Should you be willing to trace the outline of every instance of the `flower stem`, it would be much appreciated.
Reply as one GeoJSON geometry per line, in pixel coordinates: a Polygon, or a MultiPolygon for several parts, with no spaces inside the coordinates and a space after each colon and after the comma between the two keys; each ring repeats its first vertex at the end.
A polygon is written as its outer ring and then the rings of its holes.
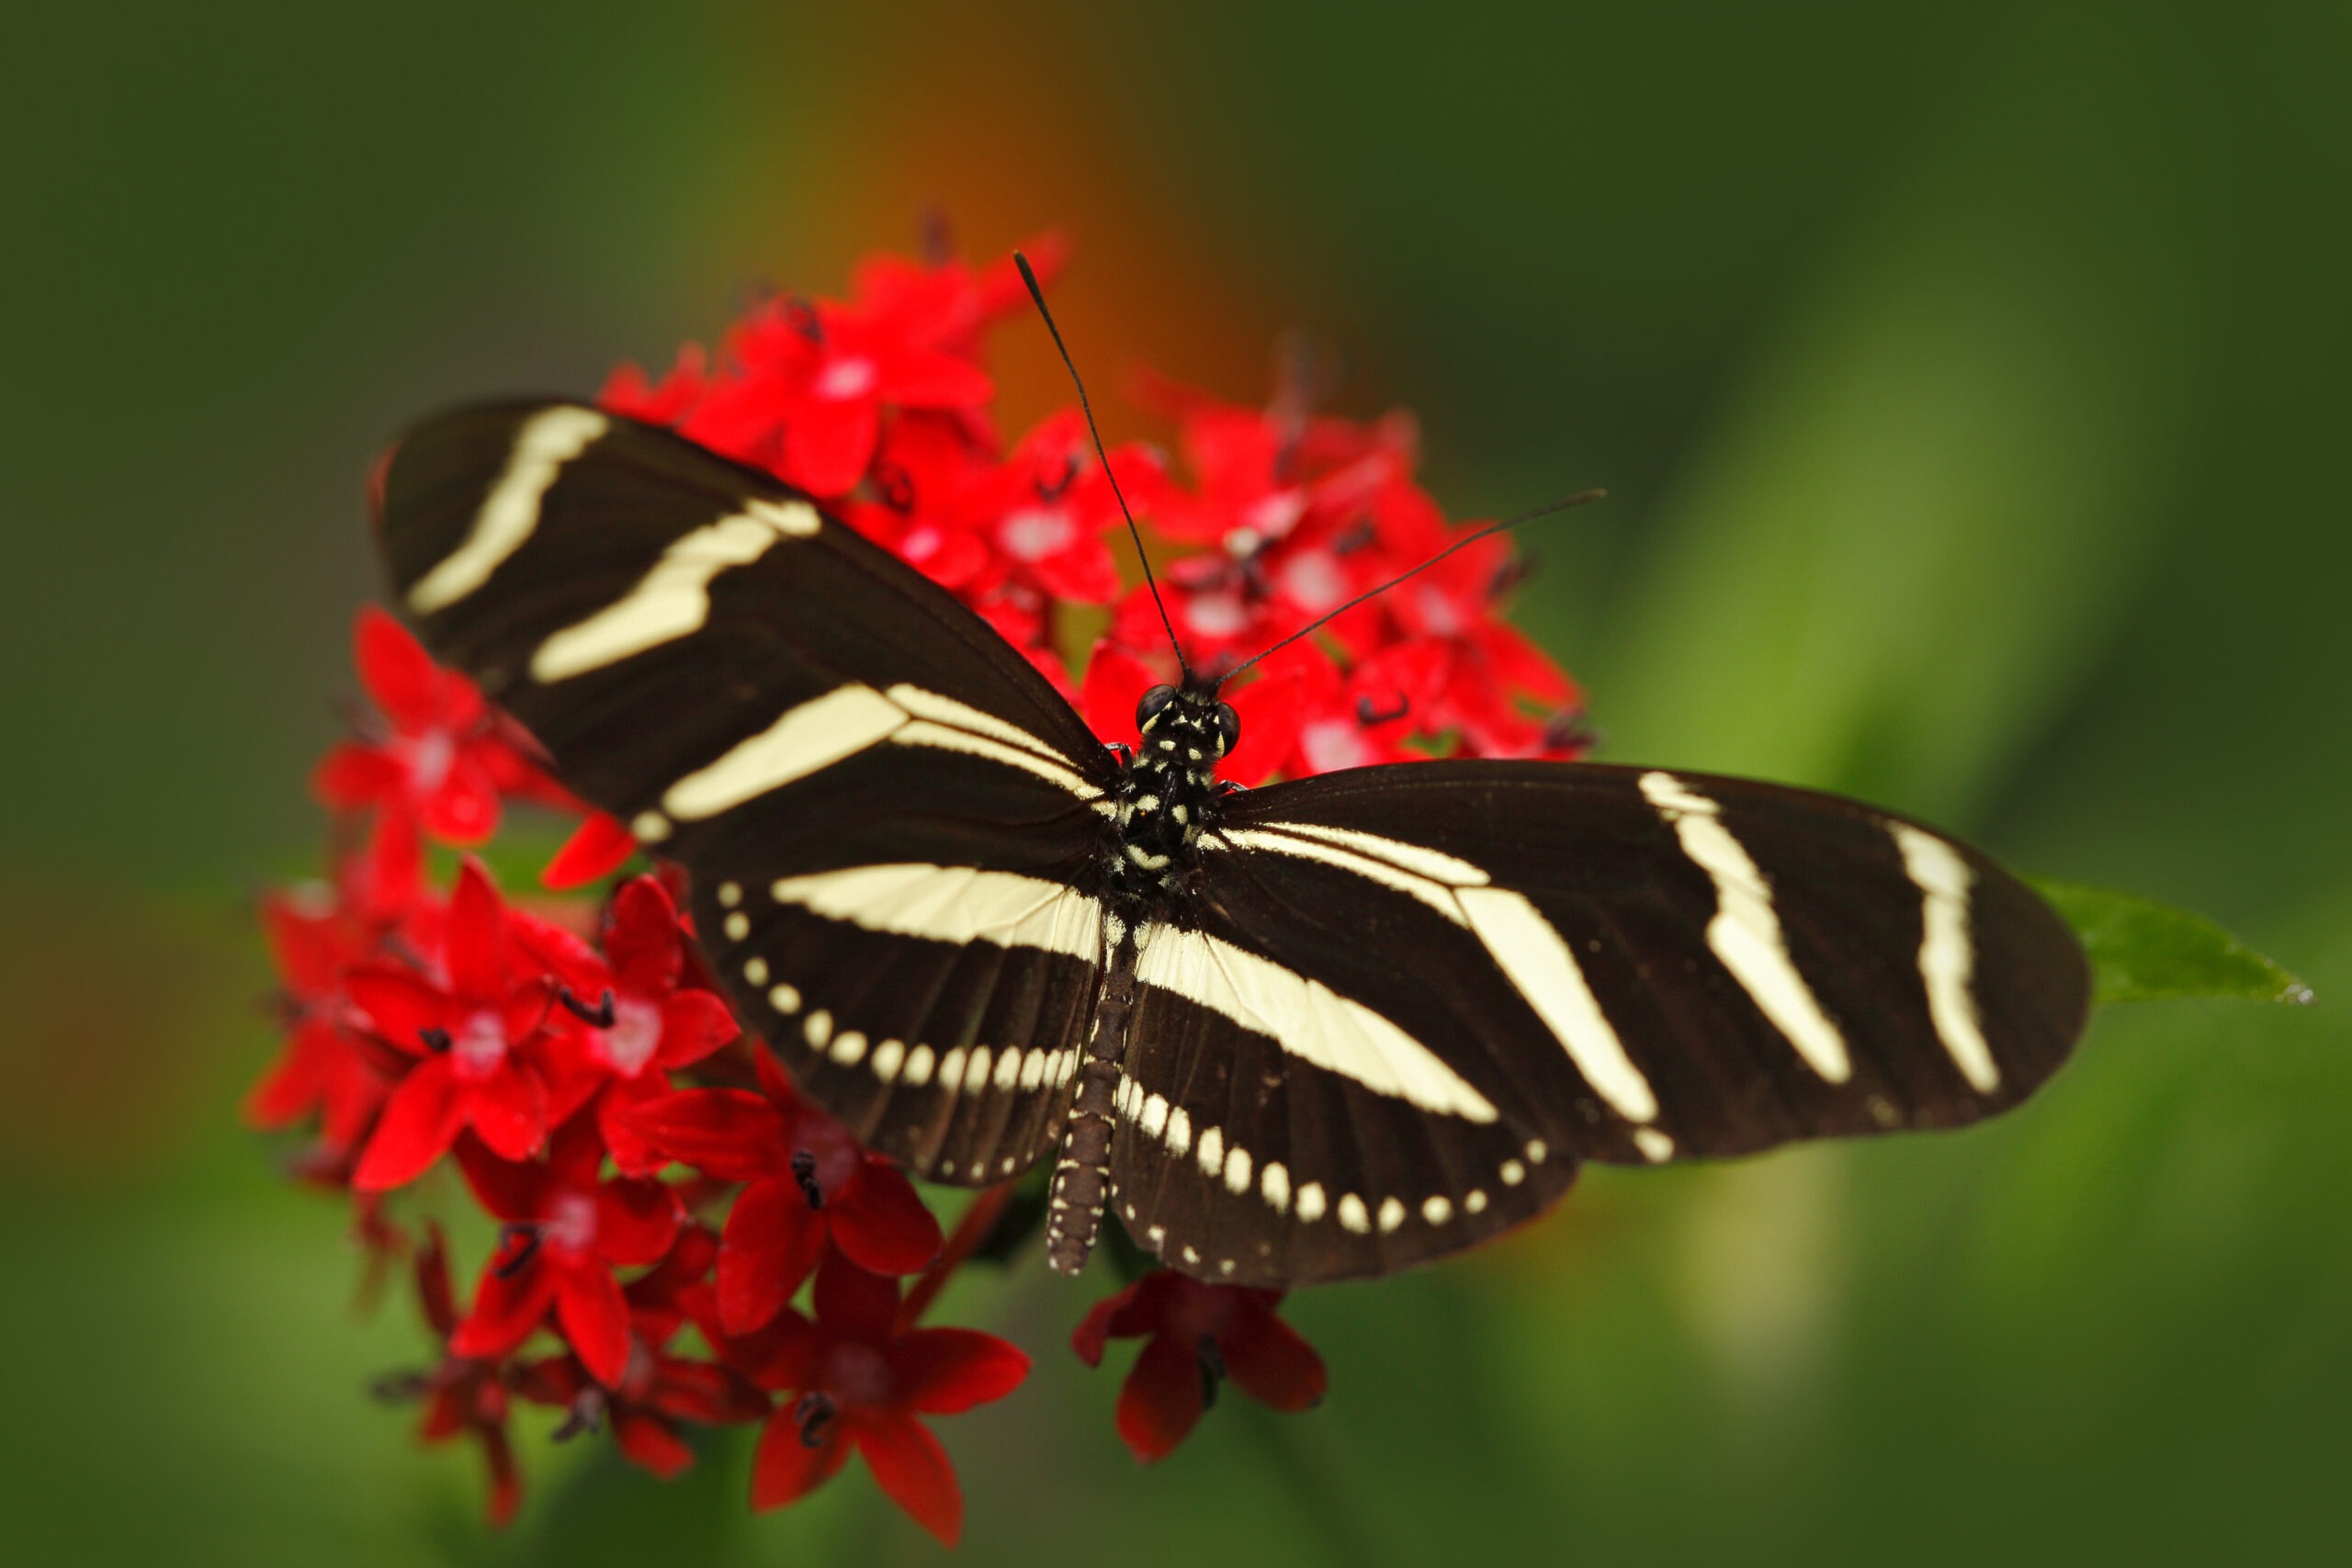
{"type": "Polygon", "coordinates": [[[962,1263],[985,1241],[996,1226],[1013,1194],[1013,1183],[1005,1183],[981,1190],[972,1201],[944,1244],[939,1257],[910,1287],[899,1308],[899,1326],[902,1331],[914,1326],[962,1263]]]}

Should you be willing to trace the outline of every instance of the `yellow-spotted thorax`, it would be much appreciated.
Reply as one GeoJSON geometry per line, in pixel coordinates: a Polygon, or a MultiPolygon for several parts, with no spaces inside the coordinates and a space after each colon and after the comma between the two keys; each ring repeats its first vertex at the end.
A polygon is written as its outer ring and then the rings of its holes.
{"type": "Polygon", "coordinates": [[[1141,743],[1125,761],[1117,787],[1116,838],[1110,880],[1115,892],[1137,897],[1174,885],[1195,858],[1197,835],[1216,818],[1218,787],[1214,770],[1238,739],[1238,718],[1232,707],[1219,699],[1215,685],[1191,679],[1182,686],[1159,685],[1145,694],[1136,709],[1141,743]]]}

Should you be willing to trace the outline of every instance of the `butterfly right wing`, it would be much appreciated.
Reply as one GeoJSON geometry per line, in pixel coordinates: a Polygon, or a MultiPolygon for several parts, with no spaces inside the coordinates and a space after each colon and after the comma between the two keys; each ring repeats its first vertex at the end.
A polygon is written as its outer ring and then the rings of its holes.
{"type": "Polygon", "coordinates": [[[951,595],[770,477],[725,460],[669,432],[573,403],[532,401],[468,410],[428,423],[401,444],[384,474],[379,533],[401,607],[436,657],[464,671],[544,746],[559,781],[690,871],[696,931],[745,1026],[767,1036],[799,1083],[868,1143],[928,1176],[975,1184],[1025,1167],[1057,1136],[1102,961],[1099,909],[1071,888],[1101,852],[1114,764],[1075,712],[1021,653],[951,595]]]}
{"type": "Polygon", "coordinates": [[[1147,1247],[1201,1277],[1270,1285],[1379,1274],[1454,1251],[1540,1211],[1568,1186],[1579,1160],[1643,1164],[1747,1153],[1802,1139],[1962,1125],[2018,1103],[2054,1073],[2082,1032],[2091,992],[2081,944],[2044,902],[1980,852],[1853,800],[1747,781],[1588,764],[1435,761],[1331,773],[1227,797],[1191,889],[1148,936],[1114,1142],[1114,1210],[1147,1247]]]}

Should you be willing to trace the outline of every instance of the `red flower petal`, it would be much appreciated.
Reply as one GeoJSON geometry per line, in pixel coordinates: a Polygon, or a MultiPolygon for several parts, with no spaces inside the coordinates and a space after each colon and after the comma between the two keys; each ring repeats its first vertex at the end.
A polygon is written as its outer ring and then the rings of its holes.
{"type": "Polygon", "coordinates": [[[1116,1408],[1116,1429],[1140,1462],[1153,1462],[1173,1450],[1196,1425],[1204,1408],[1203,1377],[1195,1347],[1165,1334],[1154,1336],[1144,1347],[1123,1386],[1116,1408]]]}
{"type": "Polygon", "coordinates": [[[482,1359],[497,1358],[517,1348],[538,1326],[558,1292],[553,1271],[535,1260],[505,1276],[487,1268],[478,1286],[473,1306],[450,1337],[449,1348],[454,1355],[482,1359]]]}
{"type": "Polygon", "coordinates": [[[458,1319],[447,1261],[446,1239],[438,1222],[427,1222],[424,1243],[416,1255],[414,1269],[420,1304],[431,1330],[445,1341],[454,1331],[458,1319]]]}
{"type": "Polygon", "coordinates": [[[880,1488],[944,1546],[955,1547],[960,1533],[964,1506],[952,1465],[937,1440],[919,1421],[893,1411],[861,1411],[852,1430],[856,1445],[880,1488]]]}
{"type": "Polygon", "coordinates": [[[937,1258],[943,1240],[940,1225],[901,1170],[877,1156],[865,1158],[855,1179],[824,1211],[832,1239],[846,1258],[876,1274],[901,1275],[918,1272],[937,1258]]]}
{"type": "Polygon", "coordinates": [[[1182,1277],[1165,1269],[1157,1269],[1094,1305],[1072,1334],[1072,1348],[1090,1367],[1100,1365],[1108,1337],[1126,1337],[1159,1331],[1173,1294],[1182,1288],[1182,1277]]]}
{"type": "Polygon", "coordinates": [[[656,1098],[627,1113],[630,1127],[664,1155],[723,1180],[750,1180],[764,1175],[782,1162],[787,1128],[784,1117],[764,1097],[748,1090],[711,1089],[685,1091],[656,1098]]]}
{"type": "Polygon", "coordinates": [[[459,1129],[462,1103],[447,1056],[440,1054],[423,1060],[394,1090],[354,1173],[353,1187],[363,1191],[383,1190],[406,1184],[424,1173],[448,1147],[459,1129]]]}
{"type": "Polygon", "coordinates": [[[1136,708],[1141,697],[1149,687],[1161,683],[1159,675],[1137,655],[1122,647],[1107,642],[1098,643],[1088,662],[1081,685],[1079,705],[1082,714],[1098,736],[1123,739],[1136,734],[1136,708]]]}
{"type": "Polygon", "coordinates": [[[684,964],[679,915],[675,905],[658,879],[649,875],[630,879],[615,893],[605,927],[605,946],[616,984],[624,990],[650,998],[666,993],[677,986],[684,964]]]}
{"type": "Polygon", "coordinates": [[[878,433],[878,411],[874,400],[863,398],[845,401],[809,400],[799,405],[785,433],[786,475],[817,497],[829,498],[843,495],[858,482],[874,453],[878,433]]]}
{"type": "Polygon", "coordinates": [[[811,1293],[818,1324],[828,1334],[882,1344],[896,1333],[899,1292],[897,1279],[866,1270],[847,1260],[838,1250],[825,1254],[811,1293]]]}
{"type": "Polygon", "coordinates": [[[459,1168],[477,1201],[495,1219],[523,1224],[542,1219],[549,1181],[545,1165],[514,1163],[494,1155],[477,1138],[458,1139],[455,1149],[459,1168]]]}
{"type": "Polygon", "coordinates": [[[299,1023],[278,1058],[248,1092],[240,1109],[244,1124],[260,1131],[283,1127],[306,1112],[323,1096],[335,1056],[346,1049],[331,1026],[317,1019],[299,1023]]]}
{"type": "Polygon", "coordinates": [[[1322,1359],[1308,1342],[1275,1314],[1271,1301],[1262,1304],[1254,1302],[1239,1304],[1216,1339],[1227,1373],[1234,1384],[1245,1393],[1277,1410],[1296,1412],[1319,1404],[1328,1388],[1328,1374],[1322,1359]]]}
{"type": "Polygon", "coordinates": [[[376,605],[367,605],[359,612],[355,626],[355,661],[364,687],[378,708],[402,729],[428,728],[445,717],[443,695],[448,677],[435,665],[420,643],[395,617],[376,605]]]}
{"type": "Polygon", "coordinates": [[[930,1415],[956,1414],[1002,1398],[1018,1387],[1030,1369],[1030,1358],[1015,1347],[990,1335],[975,1330],[944,1327],[913,1330],[898,1337],[889,1350],[898,1400],[912,1410],[930,1415]]]}
{"type": "Polygon", "coordinates": [[[668,1251],[684,1218],[684,1208],[674,1190],[657,1180],[624,1178],[603,1183],[596,1191],[597,1250],[607,1262],[625,1267],[657,1263],[668,1251]]]}
{"type": "Polygon", "coordinates": [[[986,373],[967,360],[944,353],[918,350],[894,357],[879,390],[881,399],[898,406],[915,408],[975,408],[988,403],[994,395],[993,383],[986,373]]]}
{"type": "Polygon", "coordinates": [[[1239,719],[1239,740],[1220,766],[1221,775],[1250,787],[1258,786],[1283,766],[1295,744],[1296,728],[1306,706],[1305,677],[1294,669],[1277,670],[1237,690],[1226,697],[1239,719]]]}
{"type": "Polygon", "coordinates": [[[424,1055],[428,1049],[423,1035],[429,1031],[447,1029],[453,1020],[447,997],[425,978],[413,971],[389,964],[376,963],[355,966],[345,973],[344,983],[347,996],[364,1016],[363,1026],[384,1042],[410,1054],[424,1055]]]}
{"type": "Polygon", "coordinates": [[[736,1198],[722,1235],[716,1272],[720,1321],[729,1335],[752,1334],[773,1320],[817,1265],[826,1229],[796,1185],[786,1178],[755,1180],[736,1198]]]}
{"type": "Polygon", "coordinates": [[[595,882],[621,868],[638,850],[636,840],[617,818],[604,813],[594,813],[586,818],[558,851],[540,874],[541,886],[552,891],[567,891],[595,882]]]}
{"type": "Polygon", "coordinates": [[[390,924],[413,917],[422,897],[423,850],[417,824],[410,811],[390,806],[378,812],[363,851],[339,872],[347,904],[365,921],[390,924]]]}
{"type": "Polygon", "coordinates": [[[620,1286],[606,1268],[595,1267],[563,1271],[556,1292],[557,1316],[565,1337],[589,1371],[609,1388],[618,1385],[628,1369],[630,1347],[629,1315],[620,1286]]]}
{"type": "Polygon", "coordinates": [[[596,1101],[596,1123],[616,1167],[625,1176],[651,1176],[659,1171],[668,1159],[641,1136],[632,1117],[643,1105],[671,1093],[665,1076],[653,1070],[632,1079],[614,1078],[607,1083],[596,1101]]]}
{"type": "Polygon", "coordinates": [[[461,862],[450,904],[446,954],[453,995],[480,1005],[503,998],[508,991],[504,909],[495,887],[479,860],[469,855],[461,862]]]}
{"type": "Polygon", "coordinates": [[[836,1432],[814,1449],[804,1444],[794,1409],[789,1404],[778,1407],[763,1427],[755,1455],[751,1503],[755,1511],[772,1508],[794,1502],[838,1472],[852,1449],[836,1432]]]}
{"type": "Polygon", "coordinates": [[[655,1060],[665,1068],[682,1068],[695,1064],[731,1043],[742,1032],[734,1014],[722,998],[708,990],[692,989],[674,992],[663,1000],[661,1041],[655,1060]]]}
{"type": "Polygon", "coordinates": [[[548,1122],[548,1107],[545,1089],[537,1074],[510,1061],[487,1077],[462,1087],[462,1106],[468,1122],[485,1145],[503,1158],[521,1161],[536,1155],[546,1143],[548,1122]]]}
{"type": "Polygon", "coordinates": [[[732,1370],[716,1363],[664,1356],[661,1359],[661,1375],[649,1402],[668,1416],[708,1425],[729,1424],[759,1418],[768,1411],[769,1402],[762,1392],[732,1370]]]}
{"type": "Polygon", "coordinates": [[[378,750],[354,742],[342,742],[333,746],[311,774],[311,792],[325,804],[342,810],[353,810],[397,795],[406,775],[396,761],[378,750]]]}
{"type": "Polygon", "coordinates": [[[462,750],[451,761],[445,774],[421,804],[421,820],[429,837],[452,845],[478,844],[488,839],[498,826],[502,803],[496,779],[469,751],[462,750]]]}
{"type": "Polygon", "coordinates": [[[503,1427],[483,1427],[479,1429],[491,1481],[486,1504],[486,1520],[492,1529],[503,1529],[511,1523],[520,1506],[523,1483],[503,1427]]]}
{"type": "Polygon", "coordinates": [[[613,1417],[615,1438],[624,1457],[663,1480],[673,1480],[693,1466],[695,1452],[667,1422],[653,1415],[621,1409],[613,1417]]]}

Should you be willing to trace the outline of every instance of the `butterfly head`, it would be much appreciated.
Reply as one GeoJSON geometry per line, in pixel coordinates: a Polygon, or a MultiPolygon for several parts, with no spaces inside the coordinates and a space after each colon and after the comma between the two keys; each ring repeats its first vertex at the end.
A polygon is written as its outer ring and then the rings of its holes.
{"type": "Polygon", "coordinates": [[[1234,707],[1220,700],[1216,684],[1192,677],[1182,685],[1154,685],[1140,698],[1136,715],[1143,757],[1207,776],[1238,739],[1239,721],[1234,707]]]}

